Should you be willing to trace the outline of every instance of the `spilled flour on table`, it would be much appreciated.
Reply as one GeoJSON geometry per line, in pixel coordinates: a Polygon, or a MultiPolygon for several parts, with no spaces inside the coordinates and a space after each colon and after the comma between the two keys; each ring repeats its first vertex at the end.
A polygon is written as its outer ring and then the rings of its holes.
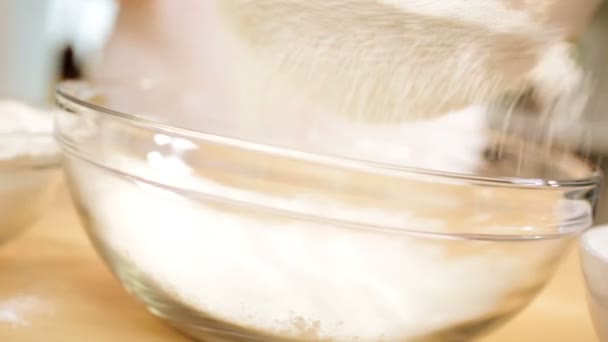
{"type": "Polygon", "coordinates": [[[0,302],[0,324],[8,324],[14,327],[22,327],[30,325],[29,317],[40,312],[45,310],[47,306],[39,297],[32,295],[19,295],[0,302]]]}

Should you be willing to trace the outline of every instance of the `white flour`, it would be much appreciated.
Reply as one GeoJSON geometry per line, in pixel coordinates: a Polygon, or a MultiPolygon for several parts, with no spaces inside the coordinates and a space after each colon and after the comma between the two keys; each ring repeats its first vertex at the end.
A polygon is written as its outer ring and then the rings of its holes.
{"type": "Polygon", "coordinates": [[[0,160],[4,161],[20,157],[24,157],[47,156],[59,153],[52,138],[53,128],[53,119],[52,112],[48,110],[37,109],[16,101],[6,100],[0,100],[0,160]]]}
{"type": "MultiPolygon", "coordinates": [[[[534,254],[526,244],[519,244],[508,251],[503,243],[424,240],[410,236],[344,228],[327,223],[292,220],[253,211],[193,200],[142,182],[127,181],[73,159],[67,164],[78,184],[78,189],[99,236],[123,260],[131,264],[183,304],[222,320],[247,328],[308,341],[400,341],[437,332],[450,326],[488,318],[508,300],[519,305],[523,299],[512,293],[513,284],[528,286],[539,280],[532,274],[548,259],[539,249],[546,245],[534,243],[534,254]],[[449,256],[450,251],[471,247],[475,252],[457,256],[449,256]]],[[[428,228],[441,231],[447,222],[416,217],[407,212],[355,207],[344,203],[321,202],[304,194],[289,198],[274,197],[233,188],[211,181],[189,176],[187,168],[175,159],[164,159],[158,154],[151,154],[148,165],[127,160],[115,160],[122,169],[155,181],[237,200],[251,201],[299,212],[305,212],[379,225],[428,228]]]]}
{"type": "Polygon", "coordinates": [[[33,314],[39,313],[45,306],[39,298],[35,296],[25,295],[21,295],[10,298],[4,301],[0,301],[0,322],[8,324],[14,327],[27,326],[30,324],[28,317],[33,314]]]}

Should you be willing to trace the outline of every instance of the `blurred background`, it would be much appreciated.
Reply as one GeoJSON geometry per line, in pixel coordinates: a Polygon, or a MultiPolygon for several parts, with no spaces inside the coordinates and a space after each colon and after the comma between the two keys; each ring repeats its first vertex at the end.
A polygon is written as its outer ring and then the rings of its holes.
{"type": "Polygon", "coordinates": [[[80,77],[82,68],[99,59],[102,50],[114,27],[119,6],[115,0],[93,0],[89,1],[73,0],[2,0],[0,6],[0,97],[15,99],[38,105],[50,104],[53,100],[53,93],[56,83],[63,78],[80,77]],[[76,59],[80,65],[76,68],[76,59]]]}

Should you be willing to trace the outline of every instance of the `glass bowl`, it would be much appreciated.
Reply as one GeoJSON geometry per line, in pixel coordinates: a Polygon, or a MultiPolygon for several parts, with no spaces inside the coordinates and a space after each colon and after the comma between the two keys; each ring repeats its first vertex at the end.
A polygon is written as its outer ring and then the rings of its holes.
{"type": "Polygon", "coordinates": [[[601,342],[608,340],[608,226],[602,225],[589,230],[584,234],[580,240],[582,266],[585,277],[589,308],[595,329],[601,342]]]}
{"type": "Polygon", "coordinates": [[[64,152],[69,185],[87,231],[96,248],[126,289],[146,304],[150,311],[194,338],[211,341],[467,341],[490,331],[523,309],[545,285],[571,241],[591,225],[600,176],[587,164],[573,155],[485,129],[482,119],[468,120],[473,114],[399,127],[367,127],[312,115],[306,121],[293,116],[242,117],[230,111],[230,105],[210,93],[164,89],[160,86],[92,85],[71,82],[60,85],[57,98],[62,111],[56,116],[57,138],[64,152]]]}
{"type": "Polygon", "coordinates": [[[12,134],[0,134],[0,244],[14,237],[36,221],[48,208],[59,183],[61,175],[60,168],[60,154],[56,147],[52,134],[30,133],[16,133],[12,134]],[[20,146],[16,150],[14,146],[20,146]]]}

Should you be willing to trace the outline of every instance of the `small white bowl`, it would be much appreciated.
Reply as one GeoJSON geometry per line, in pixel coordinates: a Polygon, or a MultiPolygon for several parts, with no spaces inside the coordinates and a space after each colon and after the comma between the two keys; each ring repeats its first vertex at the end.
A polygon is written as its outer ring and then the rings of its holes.
{"type": "Polygon", "coordinates": [[[582,265],[587,288],[589,308],[597,334],[601,341],[608,341],[608,224],[591,229],[584,234],[580,240],[582,265]]]}
{"type": "Polygon", "coordinates": [[[0,244],[12,238],[36,221],[48,207],[60,179],[60,156],[55,146],[52,134],[14,133],[16,134],[0,134],[0,244]]]}

